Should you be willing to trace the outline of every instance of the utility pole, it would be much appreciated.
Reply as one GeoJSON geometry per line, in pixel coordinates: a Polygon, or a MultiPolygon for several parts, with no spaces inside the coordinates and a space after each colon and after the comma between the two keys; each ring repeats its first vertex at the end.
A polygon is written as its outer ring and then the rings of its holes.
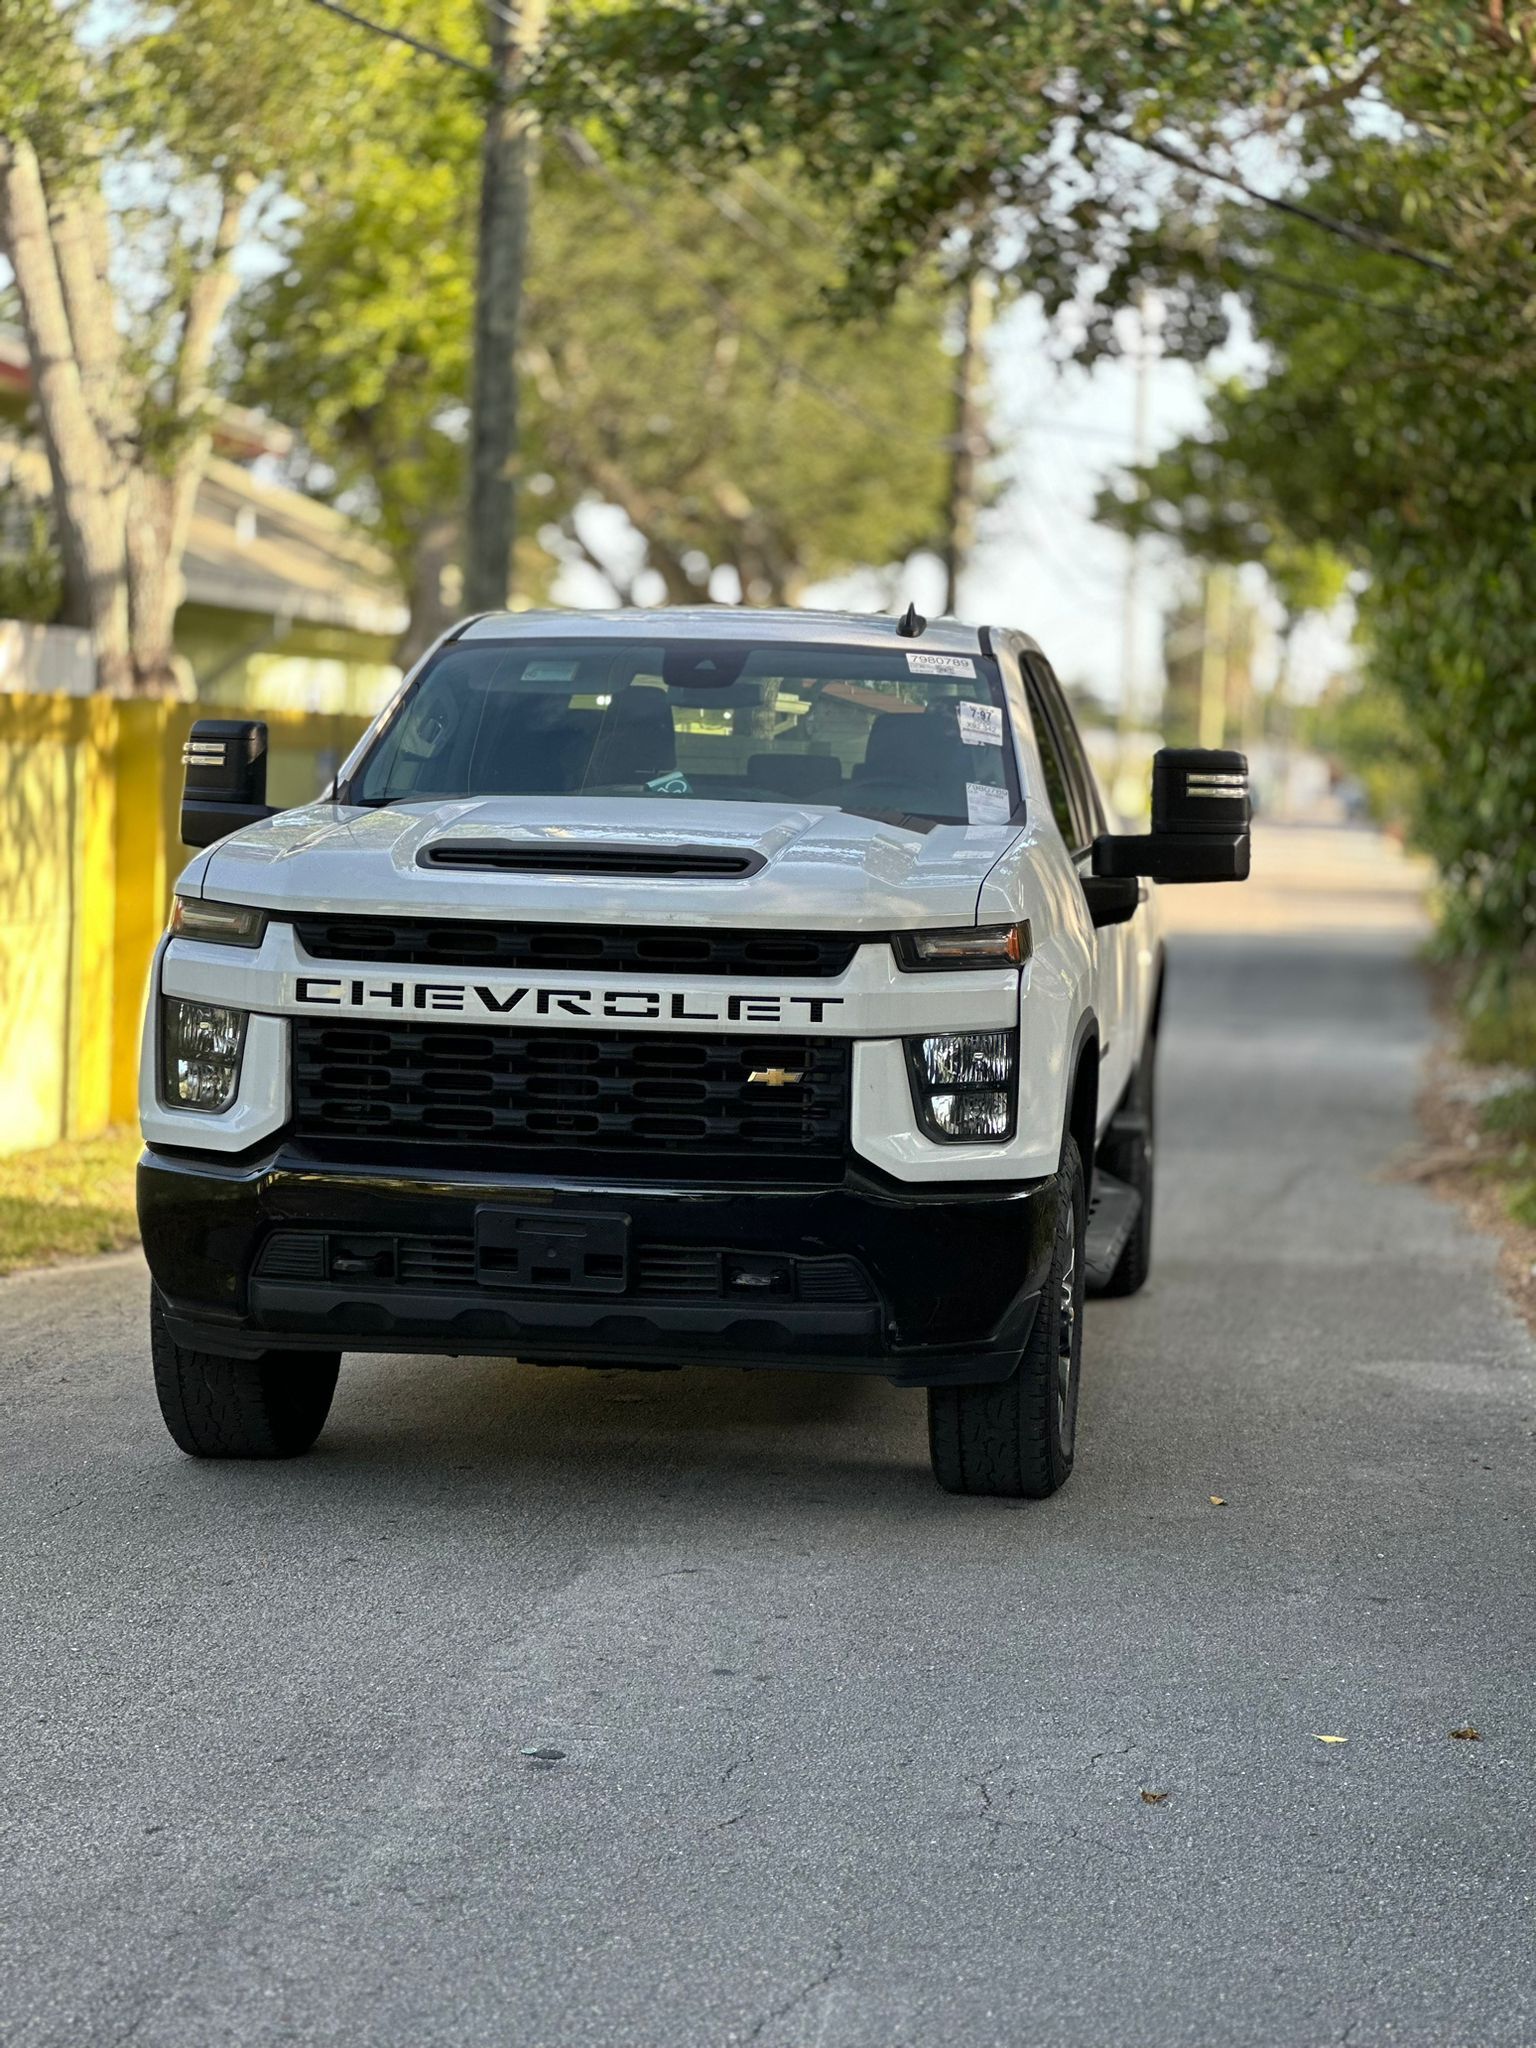
{"type": "MultiPolygon", "coordinates": [[[[1122,606],[1121,688],[1118,733],[1122,743],[1135,728],[1140,707],[1139,612],[1142,543],[1140,535],[1133,535],[1129,542],[1122,606]]],[[[1137,344],[1135,362],[1133,431],[1133,459],[1138,470],[1148,461],[1152,294],[1143,290],[1137,299],[1137,344]]]]}
{"type": "Polygon", "coordinates": [[[944,614],[958,617],[960,577],[973,550],[976,536],[978,472],[988,448],[983,402],[985,378],[984,340],[991,313],[990,285],[984,265],[975,264],[963,279],[961,343],[954,385],[954,406],[950,472],[943,551],[945,578],[944,614]]]}
{"type": "Polygon", "coordinates": [[[1221,564],[1211,566],[1206,575],[1204,597],[1204,630],[1201,658],[1198,738],[1201,748],[1219,748],[1225,743],[1232,609],[1233,571],[1221,564]]]}
{"type": "Polygon", "coordinates": [[[528,230],[537,144],[536,120],[521,91],[529,62],[543,37],[549,0],[484,0],[488,17],[488,46],[494,87],[484,133],[478,234],[467,517],[464,556],[464,604],[471,611],[501,609],[509,599],[516,526],[519,443],[517,358],[528,230]]]}

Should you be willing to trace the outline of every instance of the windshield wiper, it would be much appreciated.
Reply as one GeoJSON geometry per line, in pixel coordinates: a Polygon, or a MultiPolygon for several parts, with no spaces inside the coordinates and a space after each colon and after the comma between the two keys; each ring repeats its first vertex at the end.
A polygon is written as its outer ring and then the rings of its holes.
{"type": "Polygon", "coordinates": [[[929,833],[942,821],[934,818],[860,803],[856,801],[844,801],[835,806],[828,806],[849,814],[861,816],[876,822],[881,822],[922,835],[929,833]]]}

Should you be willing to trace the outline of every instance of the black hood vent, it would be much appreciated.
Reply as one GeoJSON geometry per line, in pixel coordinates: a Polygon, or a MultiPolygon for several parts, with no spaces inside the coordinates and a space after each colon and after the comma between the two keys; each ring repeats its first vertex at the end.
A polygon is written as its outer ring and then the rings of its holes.
{"type": "Polygon", "coordinates": [[[457,840],[432,843],[420,851],[417,864],[423,868],[517,873],[733,879],[751,876],[765,865],[764,855],[751,850],[697,846],[674,847],[612,843],[584,845],[565,841],[536,841],[457,840]]]}

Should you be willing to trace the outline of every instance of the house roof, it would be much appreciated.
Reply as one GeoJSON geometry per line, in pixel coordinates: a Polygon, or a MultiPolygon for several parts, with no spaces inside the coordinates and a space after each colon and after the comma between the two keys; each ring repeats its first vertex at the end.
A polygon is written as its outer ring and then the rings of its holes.
{"type": "Polygon", "coordinates": [[[408,615],[390,557],[343,514],[284,486],[260,481],[236,463],[214,456],[198,492],[184,566],[187,601],[242,612],[291,617],[392,638],[404,630],[408,615]]]}

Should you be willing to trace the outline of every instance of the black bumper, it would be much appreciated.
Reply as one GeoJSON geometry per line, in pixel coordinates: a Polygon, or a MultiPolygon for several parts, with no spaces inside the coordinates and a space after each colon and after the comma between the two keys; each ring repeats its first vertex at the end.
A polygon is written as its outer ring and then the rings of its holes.
{"type": "Polygon", "coordinates": [[[533,1362],[675,1367],[693,1363],[866,1372],[914,1386],[1001,1378],[1012,1370],[1029,1331],[1050,1256],[1056,1216],[1052,1181],[996,1188],[903,1186],[851,1170],[836,1186],[662,1184],[385,1170],[326,1162],[293,1146],[234,1164],[147,1150],[138,1169],[138,1206],[146,1256],[179,1342],[242,1354],[273,1347],[511,1355],[533,1362]],[[593,1226],[596,1245],[618,1217],[627,1252],[602,1292],[576,1288],[558,1271],[531,1287],[493,1267],[483,1213],[511,1210],[580,1232],[593,1226]]]}

